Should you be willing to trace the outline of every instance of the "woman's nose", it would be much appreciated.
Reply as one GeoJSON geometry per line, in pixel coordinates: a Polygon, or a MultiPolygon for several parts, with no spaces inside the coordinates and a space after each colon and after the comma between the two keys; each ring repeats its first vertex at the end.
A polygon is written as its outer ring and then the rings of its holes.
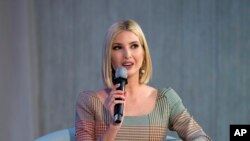
{"type": "Polygon", "coordinates": [[[125,59],[127,59],[131,58],[131,51],[129,49],[125,49],[124,52],[125,59]]]}

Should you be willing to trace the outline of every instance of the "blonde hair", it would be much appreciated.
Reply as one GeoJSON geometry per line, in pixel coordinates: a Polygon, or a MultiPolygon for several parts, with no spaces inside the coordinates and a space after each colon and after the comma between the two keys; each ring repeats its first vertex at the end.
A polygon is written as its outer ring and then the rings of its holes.
{"type": "Polygon", "coordinates": [[[130,20],[122,20],[117,22],[110,26],[110,27],[107,32],[106,37],[103,53],[102,75],[104,83],[107,87],[111,88],[113,85],[114,70],[113,69],[111,63],[111,50],[114,38],[122,31],[129,31],[134,33],[139,39],[141,45],[142,45],[144,52],[144,58],[143,63],[141,69],[142,69],[146,72],[140,73],[139,83],[142,84],[147,84],[149,81],[151,77],[152,73],[152,64],[149,50],[147,42],[143,32],[140,26],[133,20],[129,19],[130,20]]]}

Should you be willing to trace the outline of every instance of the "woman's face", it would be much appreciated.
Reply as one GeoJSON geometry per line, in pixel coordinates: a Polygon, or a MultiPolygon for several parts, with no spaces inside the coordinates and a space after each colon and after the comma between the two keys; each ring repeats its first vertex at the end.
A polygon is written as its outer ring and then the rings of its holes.
{"type": "Polygon", "coordinates": [[[111,49],[111,61],[113,69],[115,69],[122,66],[126,68],[128,73],[128,77],[130,77],[136,75],[139,77],[139,72],[143,62],[144,56],[144,51],[142,46],[140,43],[139,39],[133,32],[127,31],[122,31],[115,37],[114,38],[111,49]]]}

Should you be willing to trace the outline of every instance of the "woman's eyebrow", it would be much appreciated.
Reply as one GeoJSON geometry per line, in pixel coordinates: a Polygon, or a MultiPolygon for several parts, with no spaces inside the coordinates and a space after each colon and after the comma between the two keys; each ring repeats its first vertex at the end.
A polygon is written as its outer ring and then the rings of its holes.
{"type": "Polygon", "coordinates": [[[128,44],[138,44],[140,42],[136,41],[133,41],[128,44]]]}
{"type": "Polygon", "coordinates": [[[111,45],[123,45],[120,43],[114,43],[111,45]]]}
{"type": "MultiPolygon", "coordinates": [[[[133,44],[138,44],[140,42],[136,41],[133,41],[129,43],[130,45],[133,44]]],[[[122,45],[122,43],[114,43],[111,45],[122,45]]]]}

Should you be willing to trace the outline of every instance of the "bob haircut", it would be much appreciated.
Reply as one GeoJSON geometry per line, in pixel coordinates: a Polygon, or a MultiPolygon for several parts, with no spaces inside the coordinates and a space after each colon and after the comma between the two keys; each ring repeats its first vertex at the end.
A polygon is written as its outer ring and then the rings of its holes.
{"type": "Polygon", "coordinates": [[[109,88],[113,87],[113,82],[115,70],[112,68],[111,61],[111,50],[114,38],[121,32],[124,31],[129,31],[134,33],[139,39],[141,45],[142,45],[144,52],[144,56],[143,63],[141,69],[145,71],[142,74],[140,70],[139,84],[147,84],[149,81],[151,77],[152,73],[152,64],[149,50],[147,42],[143,32],[141,28],[134,20],[129,19],[127,20],[122,20],[117,22],[112,25],[111,25],[106,34],[106,36],[104,44],[102,70],[102,75],[104,84],[109,88]]]}

